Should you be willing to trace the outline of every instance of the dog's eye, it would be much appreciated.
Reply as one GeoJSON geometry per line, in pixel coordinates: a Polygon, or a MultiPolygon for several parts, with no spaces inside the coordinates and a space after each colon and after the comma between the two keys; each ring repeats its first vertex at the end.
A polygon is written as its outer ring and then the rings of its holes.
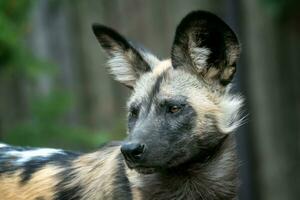
{"type": "Polygon", "coordinates": [[[137,118],[139,113],[139,109],[137,108],[132,108],[131,110],[130,108],[129,114],[131,118],[137,118]]]}
{"type": "Polygon", "coordinates": [[[169,113],[179,113],[177,112],[181,111],[182,107],[181,106],[173,105],[169,107],[168,110],[169,113]]]}

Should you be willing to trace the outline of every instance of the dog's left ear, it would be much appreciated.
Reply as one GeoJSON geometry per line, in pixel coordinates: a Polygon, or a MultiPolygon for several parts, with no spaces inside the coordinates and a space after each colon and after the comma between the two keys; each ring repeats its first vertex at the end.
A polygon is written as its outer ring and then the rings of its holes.
{"type": "Polygon", "coordinates": [[[195,73],[208,82],[218,82],[222,85],[227,85],[232,79],[236,70],[236,63],[240,53],[240,48],[238,40],[235,34],[227,24],[214,14],[204,11],[194,11],[186,16],[177,27],[174,41],[171,54],[173,68],[183,68],[195,73]]]}

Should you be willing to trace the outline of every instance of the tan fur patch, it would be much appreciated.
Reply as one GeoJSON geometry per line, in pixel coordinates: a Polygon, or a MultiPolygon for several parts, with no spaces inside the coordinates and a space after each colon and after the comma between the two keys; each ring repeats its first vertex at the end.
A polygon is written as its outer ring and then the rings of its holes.
{"type": "Polygon", "coordinates": [[[109,148],[109,151],[105,150],[106,151],[100,151],[84,155],[80,157],[74,161],[75,172],[78,175],[66,186],[71,188],[79,184],[85,186],[81,194],[82,196],[82,200],[98,200],[100,196],[102,200],[103,199],[108,199],[106,200],[112,199],[112,193],[114,189],[114,181],[118,172],[116,171],[118,164],[118,160],[117,158],[120,153],[120,147],[113,147],[114,149],[109,148]]]}
{"type": "Polygon", "coordinates": [[[172,60],[169,59],[161,61],[158,65],[154,67],[153,72],[153,74],[158,75],[159,75],[163,72],[170,68],[171,68],[172,64],[171,65],[171,61],[172,60]]]}
{"type": "Polygon", "coordinates": [[[235,72],[235,67],[231,66],[227,66],[229,67],[225,68],[223,73],[222,74],[221,79],[225,80],[229,80],[233,75],[235,72]]]}
{"type": "Polygon", "coordinates": [[[142,198],[142,197],[141,193],[140,188],[143,187],[143,183],[141,177],[143,175],[141,175],[135,171],[130,169],[127,166],[126,169],[126,173],[130,183],[131,183],[132,196],[134,200],[141,200],[142,198]]]}
{"type": "Polygon", "coordinates": [[[42,198],[46,200],[52,200],[54,196],[54,191],[55,193],[54,187],[57,185],[58,181],[55,177],[56,174],[60,172],[59,168],[54,166],[48,165],[40,170],[33,174],[32,178],[26,183],[24,185],[20,184],[20,174],[22,173],[20,170],[11,175],[5,174],[6,175],[1,175],[0,180],[0,195],[1,199],[6,200],[35,200],[39,198],[42,198]]]}

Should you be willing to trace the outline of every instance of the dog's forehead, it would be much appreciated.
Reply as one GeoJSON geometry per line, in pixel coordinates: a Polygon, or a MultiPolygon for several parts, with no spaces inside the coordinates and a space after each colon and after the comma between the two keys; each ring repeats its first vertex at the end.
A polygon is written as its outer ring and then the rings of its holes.
{"type": "Polygon", "coordinates": [[[160,76],[160,75],[168,70],[172,70],[172,64],[170,59],[166,59],[168,60],[164,60],[158,63],[159,64],[155,66],[152,70],[152,75],[155,76],[160,76]]]}
{"type": "Polygon", "coordinates": [[[129,100],[129,104],[132,102],[142,101],[142,99],[149,98],[153,98],[154,92],[156,97],[165,98],[171,98],[174,96],[189,96],[190,92],[189,91],[193,89],[199,89],[201,86],[197,77],[183,70],[177,69],[173,69],[172,64],[170,59],[162,61],[156,66],[152,70],[152,71],[141,76],[137,82],[133,94],[129,100]]]}

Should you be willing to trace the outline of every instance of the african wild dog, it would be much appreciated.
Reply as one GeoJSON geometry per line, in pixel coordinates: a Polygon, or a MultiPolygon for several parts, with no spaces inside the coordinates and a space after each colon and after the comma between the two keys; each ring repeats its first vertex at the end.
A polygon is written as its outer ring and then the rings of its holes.
{"type": "Polygon", "coordinates": [[[202,11],[195,11],[186,16],[181,22],[177,28],[171,54],[171,59],[161,60],[143,49],[138,48],[115,31],[102,25],[93,25],[93,31],[104,50],[108,53],[110,70],[117,80],[133,90],[128,105],[128,138],[121,144],[114,144],[108,145],[95,152],[84,154],[78,154],[61,150],[21,148],[4,145],[0,145],[0,199],[7,200],[67,200],[126,199],[194,199],[213,200],[236,199],[238,183],[237,172],[237,162],[233,132],[241,123],[239,112],[242,102],[240,97],[229,93],[229,86],[236,69],[236,64],[240,51],[239,43],[234,33],[223,21],[213,14],[202,11]]]}

